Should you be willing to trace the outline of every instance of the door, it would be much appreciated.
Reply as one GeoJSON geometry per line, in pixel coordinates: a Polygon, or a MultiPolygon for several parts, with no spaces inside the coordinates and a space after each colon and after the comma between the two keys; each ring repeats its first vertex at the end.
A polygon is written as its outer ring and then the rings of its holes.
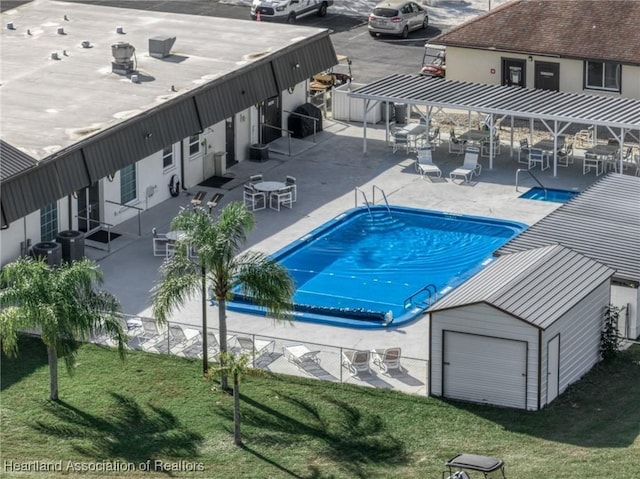
{"type": "Polygon", "coordinates": [[[559,69],[560,67],[559,63],[543,62],[536,61],[534,68],[534,88],[539,89],[555,91],[559,91],[559,69]]]}
{"type": "Polygon", "coordinates": [[[226,168],[235,165],[237,162],[235,154],[235,116],[226,119],[226,127],[225,131],[226,141],[226,168]]]}
{"type": "Polygon", "coordinates": [[[279,97],[272,97],[264,102],[261,108],[260,114],[261,120],[261,136],[260,143],[266,144],[279,138],[282,136],[281,129],[282,120],[281,119],[280,104],[279,97]]]}
{"type": "Polygon", "coordinates": [[[100,228],[101,213],[100,206],[99,183],[95,182],[90,186],[79,191],[77,200],[78,214],[78,229],[86,233],[89,233],[100,228]]]}
{"type": "Polygon", "coordinates": [[[526,60],[516,59],[502,58],[502,85],[522,87],[524,88],[526,84],[526,60]]]}
{"type": "Polygon", "coordinates": [[[527,360],[527,342],[458,332],[444,331],[443,376],[443,396],[448,398],[509,407],[525,409],[527,380],[526,366],[527,360]]]}
{"type": "Polygon", "coordinates": [[[558,396],[559,384],[559,359],[560,349],[559,335],[557,335],[549,341],[547,345],[547,405],[558,396]]]}

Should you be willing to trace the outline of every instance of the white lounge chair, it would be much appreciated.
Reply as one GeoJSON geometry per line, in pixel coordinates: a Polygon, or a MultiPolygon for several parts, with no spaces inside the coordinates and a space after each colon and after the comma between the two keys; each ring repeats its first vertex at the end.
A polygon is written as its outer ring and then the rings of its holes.
{"type": "Polygon", "coordinates": [[[257,359],[264,355],[269,355],[274,352],[275,342],[272,340],[266,340],[256,339],[254,340],[250,337],[237,336],[236,339],[238,346],[239,344],[241,354],[248,354],[252,359],[252,363],[255,367],[256,358],[257,359]]]}
{"type": "Polygon", "coordinates": [[[170,324],[167,331],[167,335],[160,341],[155,344],[154,348],[157,352],[164,353],[179,354],[199,340],[200,331],[194,329],[188,328],[185,331],[180,325],[174,324],[170,324]]]}
{"type": "Polygon", "coordinates": [[[474,175],[479,176],[481,172],[481,166],[478,162],[479,154],[480,152],[478,147],[468,147],[465,151],[464,161],[462,166],[451,171],[449,176],[451,180],[455,179],[456,177],[461,178],[468,183],[474,175]]]}
{"type": "Polygon", "coordinates": [[[427,146],[422,148],[418,149],[417,158],[415,165],[416,171],[421,174],[423,179],[431,174],[435,174],[438,178],[441,177],[441,171],[439,167],[433,164],[432,157],[432,150],[430,146],[427,146]]]}
{"type": "Polygon", "coordinates": [[[297,345],[283,346],[283,354],[288,361],[294,364],[299,368],[304,370],[305,365],[320,365],[320,358],[316,357],[321,351],[313,351],[303,344],[295,344],[297,345]]]}
{"type": "Polygon", "coordinates": [[[401,361],[401,347],[392,347],[391,348],[381,349],[376,349],[372,350],[373,363],[377,366],[384,372],[388,372],[392,370],[402,371],[401,361]]]}
{"type": "Polygon", "coordinates": [[[352,376],[356,376],[360,373],[364,372],[371,373],[369,362],[370,360],[370,351],[364,350],[352,350],[346,349],[342,351],[342,366],[349,370],[352,376]]]}

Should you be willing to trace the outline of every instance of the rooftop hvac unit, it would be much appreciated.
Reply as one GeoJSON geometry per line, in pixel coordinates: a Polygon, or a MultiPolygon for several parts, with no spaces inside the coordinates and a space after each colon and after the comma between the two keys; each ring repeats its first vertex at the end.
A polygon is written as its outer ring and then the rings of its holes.
{"type": "Polygon", "coordinates": [[[113,56],[115,60],[112,64],[112,72],[125,75],[131,73],[134,69],[134,63],[132,59],[135,49],[129,42],[117,42],[111,46],[113,56]]]}
{"type": "Polygon", "coordinates": [[[176,37],[164,36],[158,36],[149,38],[149,56],[156,58],[163,58],[169,56],[171,49],[176,41],[176,37]]]}

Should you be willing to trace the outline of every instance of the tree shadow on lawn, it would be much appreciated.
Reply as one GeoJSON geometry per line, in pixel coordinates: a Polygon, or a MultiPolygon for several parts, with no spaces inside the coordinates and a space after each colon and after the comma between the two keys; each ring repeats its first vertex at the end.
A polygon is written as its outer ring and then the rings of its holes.
{"type": "Polygon", "coordinates": [[[115,393],[111,393],[115,403],[108,418],[99,417],[80,410],[63,401],[48,403],[51,413],[60,421],[56,423],[46,423],[39,421],[32,425],[33,429],[48,435],[72,441],[72,446],[77,452],[98,461],[119,458],[136,464],[150,460],[154,463],[155,459],[160,457],[183,458],[191,459],[196,456],[203,437],[184,428],[175,416],[167,410],[148,405],[148,412],[133,400],[115,393]]]}
{"type": "Polygon", "coordinates": [[[586,447],[624,448],[633,445],[640,433],[640,347],[633,351],[625,351],[617,361],[608,364],[599,363],[581,379],[570,386],[550,404],[540,411],[527,411],[494,407],[448,400],[444,401],[459,408],[503,426],[507,430],[552,441],[586,447]]]}
{"type": "MultiPolygon", "coordinates": [[[[368,478],[367,465],[401,465],[409,462],[403,442],[389,433],[381,417],[376,414],[364,413],[353,405],[325,396],[313,402],[274,391],[282,401],[282,408],[275,409],[242,394],[242,424],[251,426],[262,431],[252,436],[243,431],[243,436],[249,437],[253,444],[276,442],[281,445],[289,439],[292,447],[301,440],[294,435],[312,437],[320,440],[324,445],[324,455],[347,471],[350,477],[368,478]]],[[[296,477],[300,477],[255,450],[245,446],[247,451],[296,477]]],[[[313,469],[310,477],[321,477],[319,471],[313,469]]],[[[232,411],[223,411],[226,416],[232,421],[232,411]]]]}
{"type": "Polygon", "coordinates": [[[0,391],[8,388],[12,385],[18,383],[30,375],[35,371],[43,367],[47,367],[45,374],[48,375],[48,361],[46,348],[40,338],[26,335],[21,335],[18,345],[18,355],[16,358],[7,356],[2,352],[0,359],[2,365],[1,372],[0,391]]]}

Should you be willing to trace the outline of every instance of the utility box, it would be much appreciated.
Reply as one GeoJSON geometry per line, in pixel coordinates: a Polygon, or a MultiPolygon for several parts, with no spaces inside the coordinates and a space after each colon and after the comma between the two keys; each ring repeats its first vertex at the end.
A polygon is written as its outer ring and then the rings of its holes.
{"type": "Polygon", "coordinates": [[[227,153],[220,151],[214,153],[214,176],[223,176],[226,172],[226,157],[227,153]]]}
{"type": "Polygon", "coordinates": [[[62,260],[66,261],[68,263],[75,261],[80,261],[85,257],[84,246],[84,240],[85,236],[83,232],[72,230],[66,230],[58,233],[55,241],[61,245],[62,260]]]}

